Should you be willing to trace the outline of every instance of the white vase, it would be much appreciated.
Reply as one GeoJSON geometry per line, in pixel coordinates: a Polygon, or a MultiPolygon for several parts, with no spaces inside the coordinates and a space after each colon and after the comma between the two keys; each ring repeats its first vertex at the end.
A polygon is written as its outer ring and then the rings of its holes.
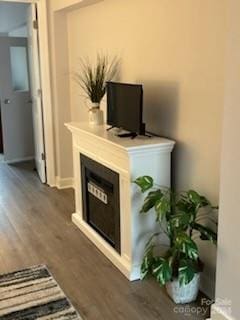
{"type": "Polygon", "coordinates": [[[179,281],[178,279],[174,279],[174,280],[166,284],[166,289],[168,294],[176,304],[183,304],[192,302],[196,300],[199,291],[200,281],[200,273],[197,273],[189,284],[180,286],[179,281]]]}
{"type": "Polygon", "coordinates": [[[89,110],[89,124],[94,126],[95,125],[102,125],[103,123],[103,112],[100,108],[100,107],[99,103],[92,103],[92,105],[90,109],[89,110]]]}

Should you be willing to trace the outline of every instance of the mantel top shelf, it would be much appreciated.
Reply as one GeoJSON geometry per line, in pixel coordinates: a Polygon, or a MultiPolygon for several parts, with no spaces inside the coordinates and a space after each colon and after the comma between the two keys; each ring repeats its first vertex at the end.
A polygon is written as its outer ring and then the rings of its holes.
{"type": "Polygon", "coordinates": [[[113,129],[110,131],[106,131],[109,126],[105,125],[92,126],[85,122],[71,122],[64,125],[73,133],[76,134],[87,134],[93,138],[96,138],[96,140],[103,141],[116,145],[121,148],[125,149],[127,151],[133,151],[139,149],[154,148],[158,149],[159,148],[170,148],[172,149],[175,143],[174,141],[165,138],[157,137],[150,137],[152,138],[142,136],[138,136],[134,139],[128,138],[121,138],[117,136],[117,129],[113,129]]]}

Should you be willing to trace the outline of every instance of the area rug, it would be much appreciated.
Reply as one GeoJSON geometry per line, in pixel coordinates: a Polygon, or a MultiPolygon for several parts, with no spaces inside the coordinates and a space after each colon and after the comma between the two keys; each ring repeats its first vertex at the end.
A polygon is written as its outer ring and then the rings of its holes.
{"type": "Polygon", "coordinates": [[[46,266],[41,265],[2,275],[0,275],[0,320],[33,320],[37,319],[46,320],[55,320],[59,319],[64,320],[80,320],[81,318],[63,292],[48,270],[46,266]]]}

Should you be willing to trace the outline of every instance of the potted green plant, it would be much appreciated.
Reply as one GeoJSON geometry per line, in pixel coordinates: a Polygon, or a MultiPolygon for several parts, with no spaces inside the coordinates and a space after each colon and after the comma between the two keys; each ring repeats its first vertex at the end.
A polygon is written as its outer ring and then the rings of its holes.
{"type": "Polygon", "coordinates": [[[106,90],[106,82],[111,80],[117,75],[118,67],[118,61],[115,57],[111,61],[107,55],[103,55],[97,54],[96,64],[91,64],[88,59],[80,59],[80,70],[74,73],[74,79],[76,82],[84,92],[91,105],[90,104],[89,111],[89,120],[90,124],[97,125],[103,123],[103,113],[100,109],[100,103],[105,94],[106,90]]]}
{"type": "Polygon", "coordinates": [[[162,188],[154,184],[153,179],[149,176],[143,176],[136,179],[134,183],[138,185],[142,193],[148,192],[141,209],[141,214],[147,213],[153,208],[156,216],[156,224],[158,224],[159,232],[152,234],[146,246],[141,268],[141,274],[143,279],[149,276],[153,276],[161,286],[166,286],[167,292],[176,303],[188,303],[196,300],[199,289],[200,275],[203,268],[203,264],[199,257],[199,252],[197,244],[195,240],[198,235],[203,240],[207,240],[216,245],[217,239],[217,233],[210,228],[202,224],[199,215],[199,210],[204,207],[209,206],[213,208],[208,200],[203,196],[192,190],[185,192],[181,192],[177,194],[168,188],[162,188]],[[159,234],[166,234],[167,243],[158,243],[159,234]]]}

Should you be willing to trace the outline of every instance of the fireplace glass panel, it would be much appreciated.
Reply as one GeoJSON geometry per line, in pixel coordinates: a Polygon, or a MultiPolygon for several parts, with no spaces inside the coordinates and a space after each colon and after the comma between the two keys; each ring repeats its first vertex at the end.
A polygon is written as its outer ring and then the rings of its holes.
{"type": "Polygon", "coordinates": [[[113,247],[120,253],[120,215],[119,192],[119,175],[115,172],[95,161],[81,154],[80,156],[81,166],[82,180],[83,212],[84,220],[97,232],[113,247]]]}

